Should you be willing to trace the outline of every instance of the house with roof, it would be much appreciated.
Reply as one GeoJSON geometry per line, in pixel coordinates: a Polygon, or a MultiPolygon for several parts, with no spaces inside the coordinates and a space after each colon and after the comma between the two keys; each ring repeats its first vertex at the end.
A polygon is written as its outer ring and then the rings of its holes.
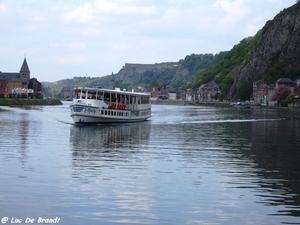
{"type": "Polygon", "coordinates": [[[2,96],[6,97],[10,94],[11,94],[13,90],[17,88],[24,89],[28,89],[28,86],[30,78],[30,71],[27,63],[26,58],[24,58],[20,71],[21,72],[0,72],[0,96],[2,96]]]}
{"type": "Polygon", "coordinates": [[[267,105],[269,100],[269,93],[270,87],[264,80],[261,80],[253,82],[253,101],[260,104],[265,105],[267,105]]]}
{"type": "Polygon", "coordinates": [[[4,96],[6,84],[5,86],[5,80],[1,78],[0,79],[0,97],[3,98],[4,96]]]}
{"type": "Polygon", "coordinates": [[[219,97],[221,93],[221,91],[219,87],[214,80],[209,82],[201,85],[198,90],[198,100],[201,101],[210,101],[219,99],[219,97]]]}
{"type": "Polygon", "coordinates": [[[42,89],[42,85],[36,78],[32,78],[29,80],[28,89],[29,89],[33,90],[34,96],[37,98],[43,98],[42,89]]]}
{"type": "Polygon", "coordinates": [[[297,83],[288,78],[281,78],[276,81],[276,85],[275,88],[278,88],[278,86],[283,85],[288,86],[286,87],[294,88],[297,84],[297,83]]]}
{"type": "Polygon", "coordinates": [[[288,78],[280,78],[273,84],[269,84],[269,85],[263,80],[255,81],[253,84],[253,101],[260,104],[264,105],[273,106],[277,104],[277,102],[275,101],[271,101],[272,98],[275,92],[276,88],[283,85],[289,87],[290,91],[296,95],[300,96],[300,81],[295,82],[288,78]]]}
{"type": "Polygon", "coordinates": [[[284,85],[290,88],[290,91],[296,95],[300,95],[300,81],[299,79],[295,82],[291,80],[288,78],[280,78],[280,79],[276,81],[276,88],[281,85],[284,85]]]}

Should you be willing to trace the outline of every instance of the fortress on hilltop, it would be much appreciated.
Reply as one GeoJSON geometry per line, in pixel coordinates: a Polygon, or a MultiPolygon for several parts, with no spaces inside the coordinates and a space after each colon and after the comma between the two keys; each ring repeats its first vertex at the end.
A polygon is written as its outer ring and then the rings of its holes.
{"type": "Polygon", "coordinates": [[[125,63],[125,67],[124,65],[122,69],[134,69],[138,72],[142,72],[152,70],[169,69],[174,69],[175,66],[178,66],[178,62],[162,62],[164,63],[147,64],[129,63],[125,63]]]}

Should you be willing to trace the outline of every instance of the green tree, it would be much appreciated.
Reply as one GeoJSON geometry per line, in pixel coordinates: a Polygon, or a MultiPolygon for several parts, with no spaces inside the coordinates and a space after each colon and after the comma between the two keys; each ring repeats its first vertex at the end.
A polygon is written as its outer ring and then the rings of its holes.
{"type": "Polygon", "coordinates": [[[252,83],[248,81],[243,81],[238,88],[237,93],[237,97],[242,101],[250,100],[250,97],[253,91],[252,83]]]}
{"type": "Polygon", "coordinates": [[[222,92],[222,93],[227,94],[229,92],[230,88],[234,82],[234,78],[232,77],[226,76],[228,77],[226,77],[222,80],[220,84],[220,88],[222,92]]]}
{"type": "Polygon", "coordinates": [[[155,79],[151,81],[150,84],[152,86],[159,86],[159,82],[155,79]]]}
{"type": "Polygon", "coordinates": [[[293,102],[293,99],[296,95],[294,93],[290,93],[282,102],[283,105],[286,106],[290,103],[293,102]]]}
{"type": "Polygon", "coordinates": [[[271,101],[277,101],[278,103],[282,103],[284,99],[285,100],[291,93],[290,88],[284,85],[279,85],[275,90],[273,95],[271,99],[271,101]]]}

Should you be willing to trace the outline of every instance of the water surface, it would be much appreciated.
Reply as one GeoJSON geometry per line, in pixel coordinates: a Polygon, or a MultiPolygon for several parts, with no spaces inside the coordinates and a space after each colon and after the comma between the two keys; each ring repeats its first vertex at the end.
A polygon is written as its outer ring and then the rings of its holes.
{"type": "Polygon", "coordinates": [[[283,110],[253,111],[197,106],[173,106],[153,105],[153,118],[148,121],[140,123],[87,126],[74,126],[69,114],[68,102],[61,106],[51,106],[20,108],[0,107],[5,110],[0,112],[0,220],[4,217],[25,219],[29,218],[60,218],[59,224],[300,224],[300,116],[299,111],[283,110]]]}

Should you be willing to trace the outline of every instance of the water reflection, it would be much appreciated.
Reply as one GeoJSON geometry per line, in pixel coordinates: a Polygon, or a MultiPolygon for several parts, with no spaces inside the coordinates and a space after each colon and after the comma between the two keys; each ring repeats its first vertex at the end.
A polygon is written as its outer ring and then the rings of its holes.
{"type": "Polygon", "coordinates": [[[82,126],[84,127],[72,126],[70,129],[70,140],[73,149],[72,153],[74,166],[86,167],[91,161],[123,161],[127,158],[140,151],[141,145],[146,146],[150,135],[151,125],[148,121],[143,123],[121,124],[116,124],[92,126],[82,126]]]}
{"type": "MultiPolygon", "coordinates": [[[[239,204],[240,200],[248,189],[254,196],[253,202],[263,205],[265,215],[280,215],[282,223],[300,224],[293,222],[297,220],[291,217],[300,217],[300,195],[299,191],[300,183],[300,119],[300,114],[294,111],[282,111],[278,110],[262,111],[242,111],[218,110],[214,112],[208,108],[204,110],[192,108],[185,111],[185,117],[178,117],[173,113],[174,123],[153,125],[152,133],[164,133],[160,137],[168,138],[168,143],[156,137],[156,144],[151,140],[151,149],[158,145],[164,146],[168,151],[168,155],[164,155],[164,158],[182,156],[190,172],[197,167],[201,167],[202,174],[192,182],[196,186],[203,186],[205,182],[201,178],[206,177],[205,172],[210,173],[215,169],[219,178],[215,180],[222,187],[215,198],[216,202],[222,201],[222,196],[231,196],[229,205],[239,204]],[[243,190],[241,196],[237,197],[239,193],[238,189],[243,190]]],[[[182,166],[181,170],[187,168],[182,166]]]]}
{"type": "Polygon", "coordinates": [[[299,120],[287,119],[289,120],[279,121],[276,123],[263,123],[253,124],[252,128],[253,134],[253,142],[252,151],[254,162],[257,163],[257,174],[260,179],[258,183],[257,195],[262,198],[260,202],[269,206],[285,206],[276,212],[277,215],[285,215],[300,216],[300,208],[299,210],[300,200],[299,188],[300,186],[300,155],[299,151],[300,147],[300,124],[299,120]]]}
{"type": "Polygon", "coordinates": [[[82,205],[82,211],[83,217],[105,224],[127,223],[128,224],[142,224],[141,218],[149,218],[150,222],[155,216],[152,211],[154,206],[153,193],[143,186],[147,183],[144,172],[147,166],[140,162],[139,155],[141,151],[146,151],[150,135],[151,125],[148,121],[143,123],[121,124],[90,126],[78,127],[73,125],[70,129],[70,142],[72,150],[72,176],[75,180],[80,182],[79,188],[74,189],[82,205]],[[141,185],[136,185],[137,181],[141,185]],[[138,171],[137,174],[132,171],[138,171]],[[87,199],[86,196],[92,196],[87,199]]]}
{"type": "Polygon", "coordinates": [[[12,110],[9,109],[1,111],[0,114],[1,117],[0,122],[0,140],[1,138],[0,152],[8,159],[11,157],[16,157],[14,151],[18,150],[18,157],[22,165],[26,162],[27,158],[28,138],[30,134],[30,125],[35,122],[30,120],[30,112],[23,109],[17,109],[19,108],[12,110]],[[17,110],[17,113],[12,112],[17,110]],[[12,137],[14,141],[12,143],[12,137]]]}
{"type": "Polygon", "coordinates": [[[258,199],[255,201],[266,206],[276,207],[276,212],[271,214],[280,215],[300,216],[300,208],[299,210],[300,200],[299,190],[300,184],[300,162],[299,164],[300,156],[299,152],[300,146],[300,121],[292,118],[288,118],[285,120],[272,121],[268,120],[249,123],[241,123],[225,124],[219,127],[219,131],[224,132],[220,141],[223,147],[229,146],[224,155],[227,159],[221,160],[219,155],[219,166],[223,164],[225,174],[231,178],[229,185],[235,188],[252,188],[258,199]]]}

